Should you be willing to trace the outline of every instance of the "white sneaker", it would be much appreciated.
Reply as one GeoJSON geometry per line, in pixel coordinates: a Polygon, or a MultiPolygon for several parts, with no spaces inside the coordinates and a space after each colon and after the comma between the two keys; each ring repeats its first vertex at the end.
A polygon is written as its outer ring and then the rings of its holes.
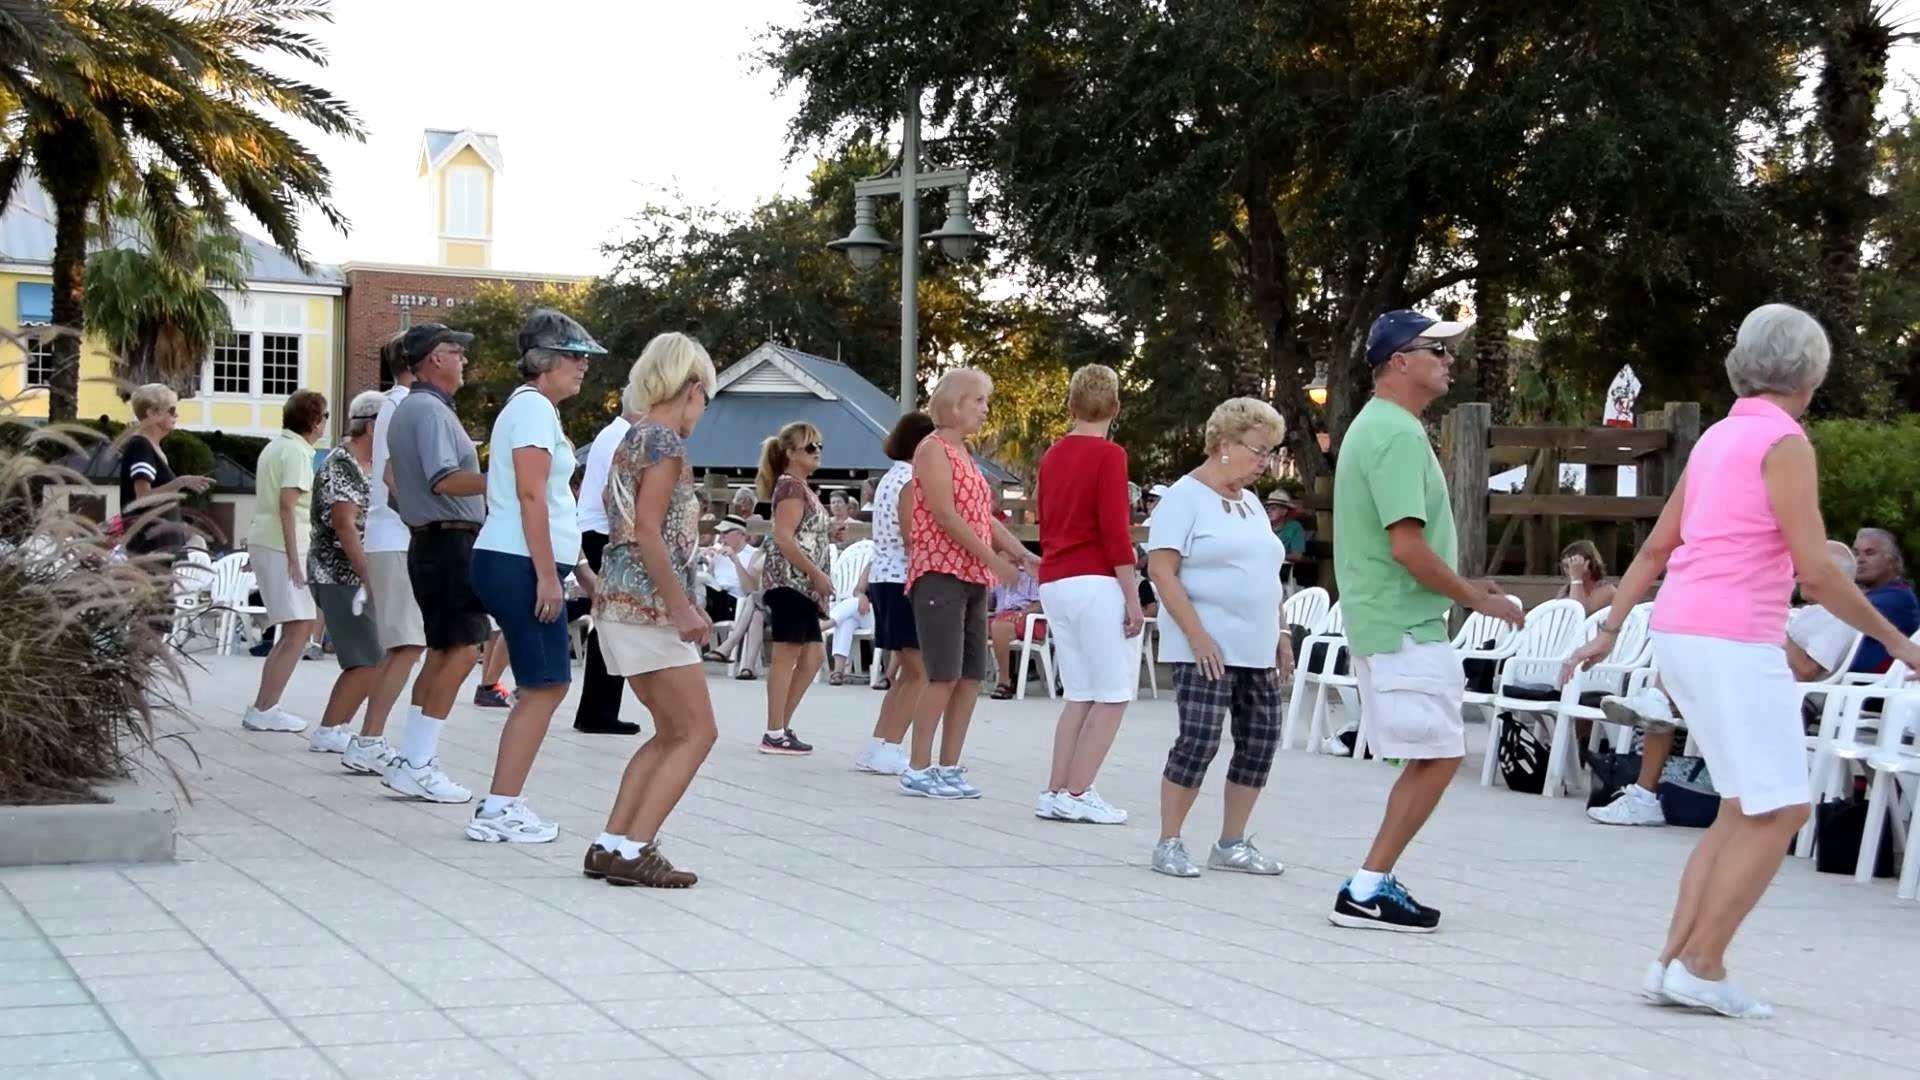
{"type": "Polygon", "coordinates": [[[1657,796],[1636,784],[1626,786],[1608,805],[1587,809],[1587,816],[1596,823],[1621,826],[1665,826],[1667,822],[1657,796]]]}
{"type": "Polygon", "coordinates": [[[1326,755],[1343,757],[1352,755],[1352,750],[1339,736],[1329,736],[1324,738],[1321,747],[1321,752],[1326,755]]]}
{"type": "Polygon", "coordinates": [[[1073,820],[1062,815],[1061,802],[1069,797],[1063,792],[1043,791],[1037,796],[1034,813],[1037,818],[1048,820],[1073,820]]]}
{"type": "Polygon", "coordinates": [[[1651,686],[1643,686],[1634,692],[1628,699],[1629,705],[1645,719],[1670,723],[1676,722],[1670,699],[1662,690],[1651,686]]]}
{"type": "Polygon", "coordinates": [[[458,804],[472,801],[472,792],[453,782],[438,766],[437,758],[421,766],[415,766],[403,758],[395,756],[383,775],[383,785],[404,796],[440,803],[458,804]]]}
{"type": "Polygon", "coordinates": [[[484,842],[530,843],[547,843],[556,840],[559,831],[557,824],[543,821],[524,800],[516,799],[498,813],[490,816],[485,815],[478,808],[464,830],[469,839],[484,842]]]}
{"type": "Polygon", "coordinates": [[[1091,787],[1077,800],[1084,809],[1084,815],[1080,820],[1095,824],[1124,825],[1128,819],[1127,811],[1113,806],[1106,801],[1091,787]]]}
{"type": "Polygon", "coordinates": [[[316,727],[310,736],[309,745],[310,752],[343,754],[353,740],[349,725],[341,725],[316,727]]]}
{"type": "Polygon", "coordinates": [[[855,770],[876,774],[897,775],[897,771],[889,769],[895,754],[883,743],[867,745],[857,756],[854,764],[855,770]]]}
{"type": "Polygon", "coordinates": [[[249,706],[243,715],[242,726],[248,730],[260,732],[278,732],[297,733],[305,730],[307,725],[305,721],[276,707],[262,711],[249,706]]]}
{"type": "Polygon", "coordinates": [[[369,739],[359,736],[351,736],[347,747],[342,752],[342,766],[349,771],[363,775],[383,775],[396,759],[396,753],[383,736],[369,739]]]}
{"type": "Polygon", "coordinates": [[[882,764],[882,771],[888,775],[898,776],[908,770],[910,766],[909,754],[905,747],[901,746],[887,748],[885,758],[882,764]]]}

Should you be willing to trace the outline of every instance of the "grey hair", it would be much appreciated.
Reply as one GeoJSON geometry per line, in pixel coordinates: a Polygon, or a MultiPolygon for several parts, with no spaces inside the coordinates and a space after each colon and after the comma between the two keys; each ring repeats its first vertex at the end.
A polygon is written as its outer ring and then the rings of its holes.
{"type": "Polygon", "coordinates": [[[1857,577],[1858,570],[1857,559],[1849,545],[1836,540],[1829,540],[1826,545],[1828,554],[1833,563],[1850,582],[1857,577]]]}
{"type": "Polygon", "coordinates": [[[360,393],[352,399],[348,412],[349,417],[346,432],[348,438],[358,437],[371,430],[376,421],[378,412],[386,399],[385,395],[377,390],[368,390],[360,393]]]}
{"type": "Polygon", "coordinates": [[[1725,366],[1732,389],[1741,398],[1770,393],[1791,395],[1819,387],[1827,375],[1832,352],[1827,334],[1815,318],[1802,310],[1783,304],[1768,304],[1755,309],[1742,321],[1734,346],[1725,359],[1725,366]]]}
{"type": "Polygon", "coordinates": [[[1904,555],[1897,537],[1888,530],[1876,527],[1864,527],[1859,530],[1857,536],[1872,537],[1885,547],[1889,554],[1896,577],[1904,577],[1905,571],[1904,555]]]}
{"type": "Polygon", "coordinates": [[[551,369],[555,362],[569,354],[541,347],[535,347],[524,352],[518,362],[518,370],[524,379],[531,380],[551,369]]]}

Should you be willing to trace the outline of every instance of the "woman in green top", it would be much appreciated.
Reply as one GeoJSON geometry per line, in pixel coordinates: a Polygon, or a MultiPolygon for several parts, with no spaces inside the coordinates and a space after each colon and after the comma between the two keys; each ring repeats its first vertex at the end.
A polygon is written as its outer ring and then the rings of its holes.
{"type": "Polygon", "coordinates": [[[256,464],[256,510],[248,540],[249,563],[270,625],[276,627],[277,638],[263,665],[257,696],[242,715],[244,729],[295,733],[305,730],[307,722],[278,707],[284,689],[307,644],[318,612],[307,584],[305,568],[311,493],[315,474],[313,445],[325,431],[329,408],[323,394],[301,389],[288,398],[283,409],[283,432],[263,450],[256,464]]]}

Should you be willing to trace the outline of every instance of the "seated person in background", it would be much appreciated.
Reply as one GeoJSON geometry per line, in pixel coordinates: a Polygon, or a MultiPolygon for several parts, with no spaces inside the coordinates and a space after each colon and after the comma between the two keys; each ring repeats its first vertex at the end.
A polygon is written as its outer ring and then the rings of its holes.
{"type": "MultiPolygon", "coordinates": [[[[1852,551],[1858,566],[1857,582],[1875,608],[1904,634],[1911,635],[1920,629],[1920,602],[1912,585],[1904,579],[1904,557],[1896,539],[1887,529],[1863,528],[1857,535],[1852,551]]],[[[1891,662],[1883,645],[1871,638],[1864,640],[1850,670],[1856,673],[1885,673],[1891,662]]]]}
{"type": "Polygon", "coordinates": [[[715,544],[703,553],[702,583],[706,586],[705,611],[715,623],[734,621],[740,605],[751,593],[759,578],[750,568],[755,554],[746,544],[747,536],[742,519],[729,515],[715,525],[715,544]]]}
{"type": "Polygon", "coordinates": [[[1561,567],[1569,582],[1559,594],[1559,598],[1569,598],[1580,602],[1588,616],[1609,606],[1613,601],[1616,589],[1614,585],[1606,581],[1606,568],[1603,560],[1594,544],[1585,539],[1569,544],[1562,554],[1561,567]]]}
{"type": "Polygon", "coordinates": [[[829,684],[837,686],[846,684],[848,668],[857,633],[863,629],[871,635],[874,627],[872,608],[868,593],[868,572],[870,568],[862,570],[851,594],[846,596],[836,596],[827,613],[828,620],[832,623],[829,684]]]}
{"type": "MultiPolygon", "coordinates": [[[[1030,569],[1023,565],[1013,586],[1005,586],[996,582],[989,592],[989,641],[997,663],[998,683],[991,695],[996,701],[1014,697],[1016,674],[1012,657],[1013,642],[1023,639],[1031,616],[1041,612],[1037,580],[1033,576],[1030,569]]],[[[1036,642],[1044,639],[1045,627],[1042,623],[1034,627],[1034,638],[1036,642]]]]}
{"type": "MultiPolygon", "coordinates": [[[[1640,775],[1605,806],[1588,809],[1588,818],[1603,825],[1658,826],[1667,824],[1657,794],[1662,771],[1675,746],[1677,719],[1672,702],[1656,682],[1625,698],[1609,695],[1600,704],[1610,723],[1641,728],[1644,734],[1640,775]]],[[[1789,623],[1786,649],[1789,666],[1798,682],[1813,682],[1829,677],[1845,659],[1861,635],[1822,607],[1815,605],[1800,609],[1789,623]]],[[[1826,550],[1837,566],[1850,577],[1856,574],[1854,551],[1839,541],[1829,541],[1826,550]]]]}

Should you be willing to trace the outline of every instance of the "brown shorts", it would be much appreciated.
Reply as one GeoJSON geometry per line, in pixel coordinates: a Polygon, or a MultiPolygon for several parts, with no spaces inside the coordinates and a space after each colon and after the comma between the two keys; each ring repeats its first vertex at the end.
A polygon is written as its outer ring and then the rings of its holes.
{"type": "Polygon", "coordinates": [[[986,618],[987,586],[966,582],[947,574],[927,573],[918,578],[910,590],[916,634],[929,683],[948,683],[963,679],[978,681],[985,678],[987,649],[986,618]]]}

